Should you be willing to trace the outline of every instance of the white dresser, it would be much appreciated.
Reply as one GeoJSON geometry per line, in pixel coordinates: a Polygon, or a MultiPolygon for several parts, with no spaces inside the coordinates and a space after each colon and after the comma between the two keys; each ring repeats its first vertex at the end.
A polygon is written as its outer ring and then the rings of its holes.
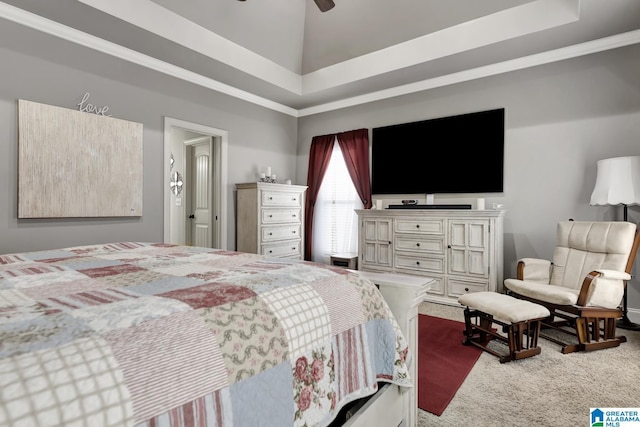
{"type": "Polygon", "coordinates": [[[236,220],[237,236],[237,251],[262,254],[269,256],[302,259],[304,252],[304,211],[306,186],[265,183],[260,182],[236,184],[237,194],[237,216],[236,220]]]}
{"type": "Polygon", "coordinates": [[[490,210],[387,209],[383,210],[358,210],[359,224],[359,240],[358,269],[366,271],[399,273],[427,276],[436,280],[427,292],[426,300],[457,305],[458,296],[466,293],[484,291],[501,291],[503,278],[503,225],[504,211],[490,210]]]}

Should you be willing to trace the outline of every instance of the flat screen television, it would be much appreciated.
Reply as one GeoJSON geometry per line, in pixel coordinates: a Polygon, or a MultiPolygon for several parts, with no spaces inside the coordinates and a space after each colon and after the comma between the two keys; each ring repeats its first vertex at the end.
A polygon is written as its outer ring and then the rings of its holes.
{"type": "Polygon", "coordinates": [[[372,194],[427,194],[450,193],[490,193],[503,192],[504,131],[505,108],[497,109],[375,128],[372,129],[372,194]]]}

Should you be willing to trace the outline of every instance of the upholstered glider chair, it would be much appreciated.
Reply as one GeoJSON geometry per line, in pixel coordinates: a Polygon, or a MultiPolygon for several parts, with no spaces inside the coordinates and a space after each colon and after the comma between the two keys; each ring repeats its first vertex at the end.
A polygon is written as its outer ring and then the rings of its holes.
{"type": "Polygon", "coordinates": [[[562,353],[594,350],[618,346],[627,339],[623,336],[616,336],[616,320],[622,317],[621,303],[627,281],[631,278],[630,274],[640,241],[636,225],[629,222],[606,222],[564,221],[557,224],[557,241],[552,261],[524,257],[518,262],[516,279],[505,279],[506,294],[546,306],[552,315],[542,321],[543,332],[540,336],[562,346],[562,353]],[[551,328],[560,331],[549,335],[551,328]]]}

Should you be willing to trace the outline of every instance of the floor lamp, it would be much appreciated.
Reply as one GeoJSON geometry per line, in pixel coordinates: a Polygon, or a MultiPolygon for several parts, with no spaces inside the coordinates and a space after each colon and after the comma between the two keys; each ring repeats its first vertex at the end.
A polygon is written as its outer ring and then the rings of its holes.
{"type": "MultiPolygon", "coordinates": [[[[595,186],[591,196],[590,205],[623,205],[624,221],[628,221],[627,212],[628,205],[640,205],[640,156],[630,156],[628,157],[619,157],[600,160],[597,163],[597,177],[595,186]]],[[[627,292],[627,286],[625,286],[623,300],[623,317],[617,321],[617,326],[622,329],[633,330],[640,330],[640,325],[632,322],[628,317],[627,292]]]]}

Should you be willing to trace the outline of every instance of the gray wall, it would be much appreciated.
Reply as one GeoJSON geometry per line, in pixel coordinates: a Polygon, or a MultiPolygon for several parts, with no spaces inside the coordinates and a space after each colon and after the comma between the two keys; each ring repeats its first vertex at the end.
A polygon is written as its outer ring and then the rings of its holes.
{"type": "MultiPolygon", "coordinates": [[[[513,277],[517,259],[523,257],[551,258],[554,244],[556,222],[564,219],[589,220],[622,219],[622,208],[589,206],[589,202],[596,176],[596,161],[605,158],[640,154],[640,46],[636,45],[556,63],[331,112],[299,119],[298,164],[298,182],[306,178],[310,143],[313,136],[359,128],[368,128],[501,107],[506,109],[504,192],[499,194],[485,194],[487,209],[500,202],[507,211],[505,222],[505,277],[513,277]]],[[[640,284],[635,279],[629,286],[629,306],[640,308],[640,284]]],[[[436,195],[436,203],[461,203],[476,195],[465,195],[442,197],[436,195]]],[[[425,162],[449,162],[455,170],[455,159],[439,159],[435,151],[425,162]]],[[[640,207],[629,207],[630,220],[637,223],[640,219],[640,207]]]]}
{"type": "Polygon", "coordinates": [[[163,197],[169,186],[164,181],[163,136],[165,116],[209,126],[228,131],[228,241],[230,250],[235,248],[235,182],[255,181],[258,170],[270,165],[280,178],[295,177],[297,133],[296,118],[210,91],[66,42],[52,39],[38,33],[3,23],[0,30],[0,253],[5,253],[117,241],[163,241],[163,197]],[[100,105],[108,105],[114,117],[142,123],[144,127],[144,179],[143,217],[136,218],[17,220],[17,100],[22,99],[74,109],[85,92],[91,92],[91,102],[100,105]]]}
{"type": "MultiPolygon", "coordinates": [[[[525,256],[550,257],[554,242],[554,224],[561,219],[621,219],[621,208],[589,206],[588,201],[596,177],[595,162],[602,158],[640,154],[640,46],[632,46],[507,74],[303,118],[297,119],[204,89],[40,33],[6,22],[0,29],[0,253],[5,253],[122,240],[159,241],[163,239],[163,196],[169,185],[163,181],[163,120],[166,116],[229,131],[228,220],[229,248],[235,248],[235,183],[253,181],[258,170],[270,165],[280,178],[295,177],[294,183],[306,184],[309,146],[312,136],[333,132],[373,127],[500,107],[506,107],[505,193],[485,195],[487,208],[501,202],[507,211],[505,227],[505,275],[513,275],[516,259],[525,256]],[[97,105],[109,105],[114,117],[144,123],[144,216],[138,219],[17,220],[17,98],[74,109],[85,91],[97,105]]],[[[640,308],[640,286],[635,279],[630,286],[630,306],[640,308]]],[[[640,208],[630,207],[630,220],[640,221],[640,208]]],[[[426,161],[442,161],[436,153],[426,161]]],[[[436,201],[448,202],[459,198],[436,198],[436,201]]]]}

